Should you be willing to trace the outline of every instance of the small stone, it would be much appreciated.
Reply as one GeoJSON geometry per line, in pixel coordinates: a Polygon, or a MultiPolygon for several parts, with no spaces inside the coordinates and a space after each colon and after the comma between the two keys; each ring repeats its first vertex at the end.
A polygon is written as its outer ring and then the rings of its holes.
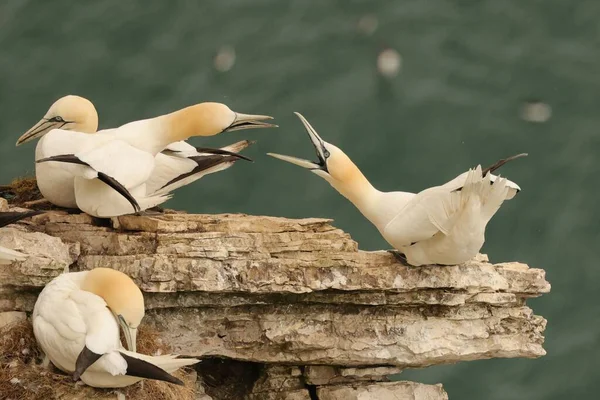
{"type": "Polygon", "coordinates": [[[230,46],[222,46],[218,51],[214,59],[214,66],[217,71],[224,72],[228,71],[234,66],[236,58],[235,49],[230,46]]]}
{"type": "Polygon", "coordinates": [[[521,111],[521,117],[522,119],[530,122],[543,123],[547,121],[551,117],[552,111],[551,106],[541,101],[534,100],[532,101],[528,101],[523,104],[521,111]]]}
{"type": "Polygon", "coordinates": [[[394,49],[389,48],[382,51],[379,55],[377,59],[377,67],[380,74],[388,78],[395,77],[398,73],[401,67],[402,62],[401,55],[394,49]]]}

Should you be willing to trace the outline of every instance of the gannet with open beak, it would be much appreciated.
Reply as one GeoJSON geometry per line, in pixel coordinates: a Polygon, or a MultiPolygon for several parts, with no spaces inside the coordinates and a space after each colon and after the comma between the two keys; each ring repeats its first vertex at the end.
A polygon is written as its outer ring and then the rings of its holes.
{"type": "MultiPolygon", "coordinates": [[[[43,213],[42,211],[28,211],[24,212],[0,212],[0,228],[17,222],[22,219],[34,216],[43,213]]],[[[26,259],[27,255],[18,251],[9,249],[4,247],[0,246],[0,265],[6,265],[11,263],[14,261],[22,261],[26,259]]]]}
{"type": "Polygon", "coordinates": [[[278,154],[268,153],[274,157],[308,169],[328,182],[341,194],[353,203],[368,220],[375,225],[385,239],[406,258],[409,263],[415,266],[430,264],[453,265],[465,262],[473,258],[483,246],[486,225],[504,201],[512,198],[521,189],[515,183],[490,174],[496,169],[511,160],[527,154],[522,154],[503,160],[484,170],[479,166],[460,175],[446,184],[424,190],[416,194],[407,192],[382,192],[374,188],[358,168],[342,150],[322,139],[303,116],[296,113],[304,125],[318,156],[318,163],[278,154]]]}
{"type": "MultiPolygon", "coordinates": [[[[236,159],[249,159],[237,153],[249,146],[253,142],[241,141],[220,149],[202,148],[196,148],[183,141],[170,144],[164,151],[155,155],[155,167],[151,177],[146,183],[146,196],[166,194],[178,188],[193,182],[208,174],[226,169],[233,165],[236,159]]],[[[43,119],[19,138],[16,145],[18,146],[29,141],[39,138],[57,127],[87,134],[96,132],[98,121],[97,111],[90,101],[82,97],[70,95],[59,99],[50,107],[43,119]]],[[[76,208],[74,181],[75,176],[61,165],[54,163],[37,163],[36,168],[36,177],[38,186],[43,196],[53,204],[61,207],[76,208]]],[[[45,147],[39,141],[36,147],[36,161],[52,156],[44,152],[45,147]]],[[[97,133],[112,133],[115,129],[106,129],[97,133]]]]}
{"type": "MultiPolygon", "coordinates": [[[[77,206],[88,214],[99,217],[111,217],[140,211],[158,205],[170,198],[162,186],[161,194],[150,193],[147,189],[146,184],[152,176],[156,164],[155,157],[171,144],[184,140],[192,136],[212,136],[220,133],[252,128],[273,127],[277,126],[262,121],[273,117],[258,115],[237,114],[221,103],[201,103],[166,115],[150,119],[132,122],[115,129],[99,131],[97,135],[82,135],[78,132],[55,129],[45,134],[38,145],[45,157],[37,160],[37,163],[60,162],[61,168],[76,176],[74,180],[75,195],[77,206]]],[[[184,184],[201,177],[204,169],[211,168],[211,172],[215,172],[215,166],[220,163],[231,164],[235,158],[245,158],[239,155],[225,154],[222,149],[218,154],[213,154],[210,163],[199,163],[193,160],[200,169],[194,169],[190,176],[188,171],[177,174],[165,183],[169,186],[182,180],[184,184]]],[[[165,180],[162,175],[158,181],[165,180]]]]}
{"type": "Polygon", "coordinates": [[[107,268],[97,268],[90,271],[67,273],[60,275],[47,284],[37,299],[32,316],[34,335],[41,348],[56,367],[73,375],[74,380],[81,380],[89,386],[98,387],[124,387],[135,383],[144,378],[160,380],[182,385],[181,381],[169,374],[184,366],[192,365],[200,361],[194,358],[182,359],[175,355],[151,356],[136,353],[136,335],[137,329],[144,315],[144,302],[142,293],[135,283],[126,275],[121,272],[107,268]],[[119,327],[123,330],[129,351],[125,350],[120,342],[119,327]]]}

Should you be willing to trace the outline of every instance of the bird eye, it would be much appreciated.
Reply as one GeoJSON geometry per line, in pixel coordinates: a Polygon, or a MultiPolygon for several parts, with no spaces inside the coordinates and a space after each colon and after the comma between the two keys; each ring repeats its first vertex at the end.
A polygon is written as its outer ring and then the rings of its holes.
{"type": "Polygon", "coordinates": [[[325,150],[323,154],[325,158],[328,158],[330,156],[330,152],[327,150],[325,150]]]}
{"type": "Polygon", "coordinates": [[[57,116],[53,118],[54,121],[59,122],[64,122],[64,119],[62,117],[58,116],[57,116]]]}

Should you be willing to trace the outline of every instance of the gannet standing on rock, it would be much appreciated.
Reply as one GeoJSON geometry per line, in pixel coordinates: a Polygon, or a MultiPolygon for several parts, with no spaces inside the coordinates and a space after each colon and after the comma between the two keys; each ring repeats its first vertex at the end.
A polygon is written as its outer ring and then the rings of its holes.
{"type": "MultiPolygon", "coordinates": [[[[201,169],[177,174],[159,187],[160,194],[147,192],[147,183],[151,178],[156,164],[155,157],[171,144],[184,140],[192,136],[212,136],[220,133],[245,129],[277,126],[262,121],[273,117],[258,115],[249,115],[232,112],[225,104],[215,103],[202,103],[159,117],[129,123],[118,128],[99,132],[95,135],[83,135],[78,132],[55,129],[45,134],[38,146],[46,157],[37,160],[37,163],[59,162],[60,167],[75,176],[74,185],[77,206],[88,214],[98,217],[111,217],[140,211],[160,204],[170,197],[164,190],[178,181],[180,186],[200,177],[205,169],[212,168],[207,173],[218,171],[216,165],[220,163],[231,165],[235,158],[245,158],[235,154],[224,154],[222,149],[218,154],[209,154],[210,162],[206,162],[206,153],[202,156],[201,169]]],[[[164,177],[160,176],[158,181],[164,181],[164,177]]]]}
{"type": "Polygon", "coordinates": [[[316,163],[293,157],[270,153],[274,157],[308,169],[327,181],[341,194],[353,203],[368,220],[375,225],[385,239],[406,258],[409,263],[415,266],[430,264],[453,265],[465,262],[476,256],[483,245],[486,225],[504,201],[512,198],[520,189],[518,185],[506,179],[492,175],[493,171],[509,161],[527,155],[522,154],[502,160],[485,170],[478,166],[443,185],[430,188],[416,194],[407,192],[382,192],[374,188],[358,168],[342,150],[322,139],[303,116],[296,112],[305,127],[319,159],[316,163]]]}
{"type": "MultiPolygon", "coordinates": [[[[155,156],[155,167],[151,177],[146,183],[146,195],[150,196],[164,194],[195,181],[206,175],[229,168],[238,159],[249,159],[237,153],[254,143],[244,140],[219,149],[205,148],[196,148],[183,141],[170,144],[163,151],[155,156]]],[[[97,111],[91,102],[83,97],[68,95],[57,100],[49,109],[43,119],[18,139],[17,146],[43,136],[55,128],[89,134],[96,132],[98,123],[97,111]]],[[[43,196],[54,205],[69,208],[77,208],[74,186],[74,174],[58,163],[36,163],[36,177],[38,186],[43,196]]],[[[49,157],[42,138],[36,147],[36,161],[49,157]]],[[[97,132],[101,134],[112,133],[115,129],[108,129],[97,132]]]]}
{"type": "MultiPolygon", "coordinates": [[[[42,211],[28,211],[24,212],[0,212],[0,228],[5,226],[11,224],[15,223],[22,219],[34,216],[43,213],[42,211]]],[[[27,256],[26,254],[0,246],[0,265],[4,265],[12,263],[14,261],[23,261],[27,256]]]]}
{"type": "MultiPolygon", "coordinates": [[[[93,104],[88,100],[82,97],[72,95],[68,95],[54,102],[42,119],[19,138],[17,142],[17,146],[42,136],[54,129],[72,130],[85,134],[91,134],[96,132],[98,127],[98,114],[93,104]]],[[[73,174],[55,163],[36,164],[36,179],[38,187],[43,197],[56,206],[68,208],[77,208],[73,186],[74,178],[73,174]]],[[[36,161],[48,156],[44,151],[40,141],[36,147],[35,156],[36,161]]]]}
{"type": "Polygon", "coordinates": [[[169,374],[180,368],[200,362],[195,358],[181,359],[175,355],[151,356],[136,353],[136,331],[144,315],[144,302],[142,293],[135,283],[126,275],[116,270],[105,268],[97,268],[90,271],[61,274],[47,284],[37,299],[32,316],[34,334],[38,343],[44,352],[56,367],[73,375],[74,380],[81,380],[89,386],[107,388],[124,387],[135,383],[144,378],[160,380],[182,385],[181,381],[169,374]],[[123,329],[129,351],[125,350],[120,342],[119,327],[123,329]]]}

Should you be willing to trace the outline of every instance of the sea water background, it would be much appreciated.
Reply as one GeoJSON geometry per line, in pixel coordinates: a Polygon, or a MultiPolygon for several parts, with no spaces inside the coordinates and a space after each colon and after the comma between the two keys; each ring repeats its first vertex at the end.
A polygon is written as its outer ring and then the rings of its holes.
{"type": "Polygon", "coordinates": [[[511,154],[528,151],[529,157],[507,165],[500,172],[519,183],[524,191],[504,205],[489,225],[484,250],[495,262],[517,260],[545,269],[553,292],[530,303],[535,312],[549,319],[545,346],[549,355],[536,360],[517,359],[480,361],[404,372],[399,378],[444,384],[453,400],[551,400],[596,398],[600,384],[600,314],[598,253],[600,234],[598,212],[599,185],[600,1],[588,0],[575,2],[552,0],[421,1],[291,1],[259,0],[205,1],[111,0],[92,2],[3,0],[0,5],[0,182],[33,173],[33,143],[14,149],[15,140],[40,118],[54,100],[68,93],[91,98],[99,111],[101,128],[114,127],[133,120],[159,115],[201,101],[220,101],[244,113],[267,113],[276,117],[280,129],[237,132],[193,143],[216,146],[247,138],[259,141],[245,152],[255,163],[242,163],[179,191],[167,206],[202,213],[238,212],[293,217],[330,217],[366,249],[388,248],[387,244],[355,208],[315,175],[265,156],[269,150],[313,159],[313,150],[293,110],[303,113],[324,138],[344,149],[379,189],[415,191],[444,182],[478,163],[486,165],[511,154]],[[402,56],[397,75],[386,79],[377,69],[377,56],[388,47],[402,56]],[[525,103],[542,102],[539,112],[524,112],[525,103]]]}

